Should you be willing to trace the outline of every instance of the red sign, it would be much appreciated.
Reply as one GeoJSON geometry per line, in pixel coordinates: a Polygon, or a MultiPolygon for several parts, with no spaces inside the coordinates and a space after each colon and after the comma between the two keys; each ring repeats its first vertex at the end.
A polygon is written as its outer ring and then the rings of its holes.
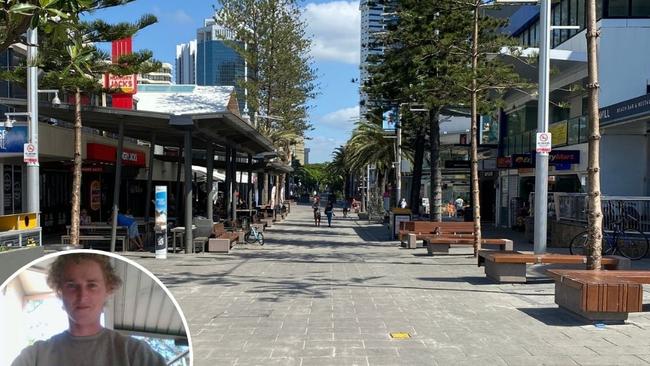
{"type": "MultiPolygon", "coordinates": [[[[137,93],[137,75],[131,75],[121,76],[106,74],[104,78],[104,87],[110,89],[117,89],[121,91],[112,95],[112,107],[114,108],[132,110],[133,108],[133,94],[137,93]]],[[[132,53],[132,37],[118,40],[112,42],[112,62],[116,64],[120,56],[130,54],[132,53]]]]}
{"type": "Polygon", "coordinates": [[[118,75],[106,74],[104,81],[104,87],[108,89],[115,90],[119,90],[123,94],[135,94],[137,91],[137,75],[126,75],[122,76],[118,75]]]}
{"type": "Polygon", "coordinates": [[[101,207],[101,185],[100,181],[96,180],[95,180],[91,182],[90,189],[90,207],[92,211],[96,211],[100,209],[101,207]]]}
{"type": "MultiPolygon", "coordinates": [[[[116,160],[117,147],[113,146],[94,143],[87,143],[87,150],[86,159],[89,160],[114,163],[116,160]]],[[[145,167],[146,156],[144,152],[124,148],[122,155],[122,164],[126,166],[145,167]]]]}
{"type": "Polygon", "coordinates": [[[512,167],[512,161],[511,157],[497,157],[497,168],[502,169],[507,169],[512,167]]]}

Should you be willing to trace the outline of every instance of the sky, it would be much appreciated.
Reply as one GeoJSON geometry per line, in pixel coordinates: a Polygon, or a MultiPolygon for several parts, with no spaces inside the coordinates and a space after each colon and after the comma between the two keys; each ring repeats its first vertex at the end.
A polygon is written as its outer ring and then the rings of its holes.
{"type": "MultiPolygon", "coordinates": [[[[359,104],[358,85],[351,80],[359,78],[360,40],[360,15],[358,1],[336,1],[312,0],[300,2],[307,27],[307,34],[312,37],[312,55],[317,73],[318,95],[311,103],[310,121],[315,129],[307,133],[306,147],[310,148],[309,163],[315,163],[331,160],[331,153],[337,147],[344,144],[349,137],[359,113],[359,104]]],[[[216,0],[137,0],[127,5],[103,10],[93,13],[89,18],[101,18],[108,22],[134,21],[144,14],[154,14],[159,22],[144,29],[134,37],[133,46],[135,50],[150,49],[157,60],[175,65],[176,44],[186,43],[196,38],[196,30],[203,25],[204,19],[212,17],[214,11],[213,6],[218,4],[216,0]]]]}

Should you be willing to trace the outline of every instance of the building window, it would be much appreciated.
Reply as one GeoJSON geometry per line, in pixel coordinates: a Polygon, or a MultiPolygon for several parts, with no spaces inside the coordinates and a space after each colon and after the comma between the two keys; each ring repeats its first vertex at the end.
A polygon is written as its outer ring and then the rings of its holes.
{"type": "Polygon", "coordinates": [[[650,1],[646,0],[631,0],[631,16],[634,17],[650,17],[650,1]]]}
{"type": "Polygon", "coordinates": [[[609,0],[607,8],[607,17],[627,17],[629,13],[629,0],[609,0]]]}

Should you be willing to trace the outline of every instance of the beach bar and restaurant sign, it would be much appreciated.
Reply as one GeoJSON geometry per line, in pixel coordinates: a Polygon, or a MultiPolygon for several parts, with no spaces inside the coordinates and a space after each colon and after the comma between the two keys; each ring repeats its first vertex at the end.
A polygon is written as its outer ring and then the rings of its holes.
{"type": "Polygon", "coordinates": [[[599,112],[600,120],[600,125],[607,125],[627,120],[636,117],[644,115],[650,115],[650,93],[642,96],[601,108],[599,112]]]}

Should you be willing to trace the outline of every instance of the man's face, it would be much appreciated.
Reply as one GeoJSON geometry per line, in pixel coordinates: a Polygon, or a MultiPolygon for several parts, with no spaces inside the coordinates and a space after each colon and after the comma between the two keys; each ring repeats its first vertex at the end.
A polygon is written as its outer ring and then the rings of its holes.
{"type": "Polygon", "coordinates": [[[78,263],[71,263],[65,268],[63,286],[61,290],[61,297],[66,311],[71,322],[77,325],[83,326],[98,325],[104,304],[110,293],[107,287],[103,273],[99,264],[92,260],[85,260],[78,263]]]}

